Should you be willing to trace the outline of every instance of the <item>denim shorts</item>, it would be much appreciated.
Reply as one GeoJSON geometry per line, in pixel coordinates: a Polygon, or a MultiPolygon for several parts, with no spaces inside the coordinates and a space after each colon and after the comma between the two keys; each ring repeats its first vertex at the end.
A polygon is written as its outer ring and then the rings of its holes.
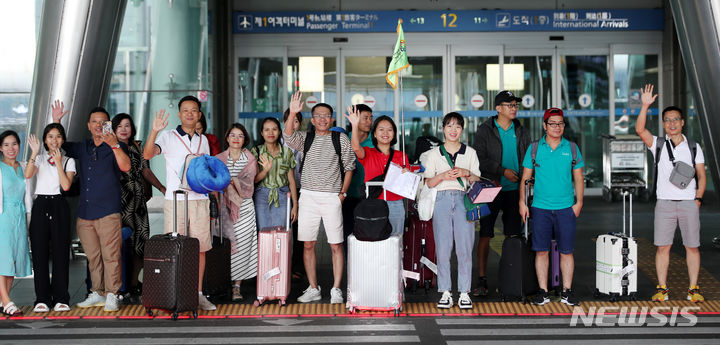
{"type": "Polygon", "coordinates": [[[532,251],[550,251],[551,247],[551,241],[554,237],[558,245],[558,251],[563,254],[570,254],[574,252],[574,245],[576,230],[576,217],[571,207],[558,210],[549,210],[533,207],[531,207],[532,241],[532,251]]]}

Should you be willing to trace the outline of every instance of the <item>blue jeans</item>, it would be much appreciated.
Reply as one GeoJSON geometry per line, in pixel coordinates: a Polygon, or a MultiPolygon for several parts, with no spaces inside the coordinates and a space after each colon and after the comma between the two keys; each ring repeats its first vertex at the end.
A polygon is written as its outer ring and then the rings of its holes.
{"type": "Polygon", "coordinates": [[[287,198],[287,194],[289,191],[289,187],[285,186],[278,189],[279,207],[276,207],[274,203],[270,205],[268,203],[268,197],[270,190],[270,188],[258,186],[255,190],[253,197],[254,201],[257,220],[257,226],[258,230],[268,227],[281,226],[286,227],[286,212],[288,205],[287,198]]]}
{"type": "Polygon", "coordinates": [[[475,233],[475,223],[466,220],[466,211],[463,199],[466,192],[457,190],[438,191],[432,219],[437,258],[438,291],[452,291],[450,260],[454,242],[458,265],[458,290],[462,293],[467,293],[471,291],[472,269],[472,255],[475,233]]]}
{"type": "Polygon", "coordinates": [[[389,209],[389,220],[392,226],[391,236],[402,236],[404,231],[405,215],[405,211],[403,199],[395,201],[387,201],[389,209]]]}

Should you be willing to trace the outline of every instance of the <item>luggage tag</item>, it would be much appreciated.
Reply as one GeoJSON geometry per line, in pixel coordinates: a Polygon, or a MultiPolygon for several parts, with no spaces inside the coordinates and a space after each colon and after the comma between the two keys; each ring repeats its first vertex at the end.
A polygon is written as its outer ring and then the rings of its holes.
{"type": "Polygon", "coordinates": [[[274,268],[267,272],[263,275],[263,280],[267,281],[268,280],[273,277],[280,274],[280,268],[278,267],[274,267],[274,268]]]}
{"type": "Polygon", "coordinates": [[[436,275],[437,275],[437,265],[429,260],[427,257],[423,256],[422,256],[420,260],[420,263],[424,264],[426,266],[436,275]]]}

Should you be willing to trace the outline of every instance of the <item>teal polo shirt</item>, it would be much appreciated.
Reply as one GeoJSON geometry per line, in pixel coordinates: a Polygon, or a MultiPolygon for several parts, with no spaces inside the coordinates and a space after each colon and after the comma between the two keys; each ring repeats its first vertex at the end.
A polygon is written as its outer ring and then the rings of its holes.
{"type": "MultiPolygon", "coordinates": [[[[360,191],[364,183],[364,167],[356,159],[355,168],[347,194],[349,198],[350,197],[360,198],[361,196],[360,191]]],[[[367,147],[374,148],[370,134],[367,139],[361,142],[361,147],[367,147]]],[[[351,140],[353,132],[350,132],[348,135],[351,140]]]]}
{"type": "MultiPolygon", "coordinates": [[[[572,155],[570,146],[570,142],[563,138],[554,151],[542,137],[539,141],[536,159],[537,167],[533,167],[531,153],[532,145],[529,146],[524,158],[523,167],[529,169],[534,169],[535,178],[533,207],[549,210],[555,210],[564,209],[570,207],[574,204],[574,191],[572,179],[572,155]]],[[[585,164],[579,149],[577,155],[577,162],[574,169],[582,168],[585,164]]]]}
{"type": "MultiPolygon", "coordinates": [[[[496,118],[494,121],[500,137],[502,148],[502,160],[501,164],[504,168],[519,172],[519,163],[517,155],[517,141],[515,131],[514,122],[512,122],[508,129],[504,130],[498,123],[496,118]]],[[[500,181],[502,187],[502,191],[510,191],[517,190],[519,186],[518,182],[511,182],[502,175],[500,181]]]]}

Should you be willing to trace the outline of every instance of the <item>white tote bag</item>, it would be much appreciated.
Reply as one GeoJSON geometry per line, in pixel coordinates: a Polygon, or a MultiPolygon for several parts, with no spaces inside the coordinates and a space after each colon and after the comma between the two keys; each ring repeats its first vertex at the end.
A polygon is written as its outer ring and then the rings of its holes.
{"type": "Polygon", "coordinates": [[[427,186],[425,183],[419,194],[417,202],[418,214],[420,220],[424,221],[428,221],[432,219],[436,198],[437,192],[436,188],[427,186]]]}

